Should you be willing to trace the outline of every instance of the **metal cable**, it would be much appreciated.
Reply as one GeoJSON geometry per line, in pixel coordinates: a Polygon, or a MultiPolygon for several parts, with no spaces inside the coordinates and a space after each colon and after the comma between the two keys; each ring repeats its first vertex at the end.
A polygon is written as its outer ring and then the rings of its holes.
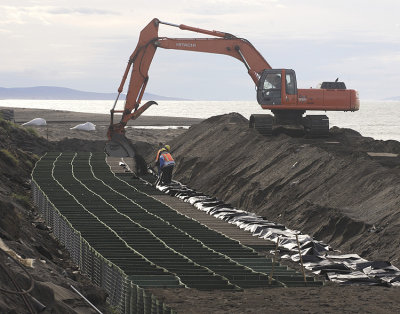
{"type": "Polygon", "coordinates": [[[0,261],[0,266],[12,282],[14,286],[17,290],[13,291],[0,288],[0,291],[4,293],[20,295],[24,302],[27,308],[31,314],[35,314],[36,312],[33,308],[28,298],[28,293],[32,290],[34,286],[34,282],[32,276],[27,272],[25,268],[20,262],[15,259],[7,252],[0,248],[0,249],[4,254],[10,258],[19,266],[20,266],[28,276],[30,278],[31,282],[30,288],[28,290],[24,291],[16,281],[7,268],[3,261],[0,261]]]}
{"type": "MultiPolygon", "coordinates": [[[[29,274],[24,265],[22,265],[19,261],[14,258],[7,252],[0,248],[1,253],[2,252],[14,261],[27,275],[30,280],[30,286],[28,290],[17,291],[13,291],[7,290],[0,288],[0,292],[1,291],[5,293],[16,294],[27,294],[31,292],[33,290],[34,286],[34,281],[33,277],[29,274]]],[[[1,261],[0,264],[2,268],[3,268],[6,273],[8,272],[5,266],[1,261]]]]}

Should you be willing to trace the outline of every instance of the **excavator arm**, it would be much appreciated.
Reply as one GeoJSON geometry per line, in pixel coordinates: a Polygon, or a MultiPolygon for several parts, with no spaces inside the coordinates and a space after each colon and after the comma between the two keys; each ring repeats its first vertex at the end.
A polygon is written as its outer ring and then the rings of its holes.
{"type": "Polygon", "coordinates": [[[137,46],[130,57],[120,85],[118,89],[118,96],[113,108],[111,110],[111,123],[108,132],[108,138],[111,139],[115,133],[124,134],[124,128],[129,120],[133,120],[137,118],[147,109],[152,105],[157,103],[150,101],[140,107],[140,105],[145,89],[149,79],[148,71],[157,48],[192,51],[227,55],[236,58],[244,64],[250,76],[257,86],[262,71],[266,69],[272,69],[269,64],[250,42],[244,39],[236,37],[228,33],[216,31],[211,31],[184,25],[177,25],[160,21],[154,18],[141,32],[137,46]],[[214,36],[210,38],[176,38],[158,37],[158,29],[160,24],[163,24],[198,33],[214,36]],[[122,92],[130,71],[131,72],[124,110],[114,110],[119,96],[122,92]],[[113,124],[114,113],[122,113],[122,117],[119,123],[113,124]]]}

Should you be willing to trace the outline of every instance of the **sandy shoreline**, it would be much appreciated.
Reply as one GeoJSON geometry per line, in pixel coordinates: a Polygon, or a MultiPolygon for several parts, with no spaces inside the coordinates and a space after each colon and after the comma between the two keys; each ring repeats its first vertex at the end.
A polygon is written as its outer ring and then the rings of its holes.
{"type": "MultiPolygon", "coordinates": [[[[56,141],[67,138],[73,138],[89,140],[107,140],[106,135],[110,122],[110,114],[95,114],[56,110],[37,109],[27,108],[14,108],[0,107],[0,109],[14,109],[14,118],[16,123],[20,125],[35,118],[42,118],[46,120],[47,126],[33,126],[39,135],[51,141],[56,141]],[[86,122],[90,122],[96,125],[96,130],[89,132],[70,129],[77,125],[86,122]]],[[[142,116],[136,120],[129,122],[126,132],[127,137],[135,141],[144,141],[153,144],[163,143],[168,142],[185,131],[189,127],[194,124],[200,123],[203,119],[171,117],[142,116]],[[160,127],[174,126],[176,128],[160,129],[145,128],[141,129],[140,126],[147,127],[151,126],[160,127]],[[131,128],[132,125],[139,128],[131,128]]],[[[116,116],[113,122],[118,122],[120,117],[116,116]]]]}
{"type": "MultiPolygon", "coordinates": [[[[87,122],[91,122],[95,124],[103,124],[110,125],[110,114],[84,113],[59,110],[38,109],[28,108],[18,108],[0,107],[0,109],[14,109],[15,123],[24,123],[35,118],[43,118],[49,123],[87,122]]],[[[129,123],[129,125],[142,126],[189,126],[201,122],[203,119],[191,118],[174,117],[150,116],[142,115],[140,118],[129,123]]],[[[121,115],[115,115],[115,122],[119,121],[121,115]]]]}

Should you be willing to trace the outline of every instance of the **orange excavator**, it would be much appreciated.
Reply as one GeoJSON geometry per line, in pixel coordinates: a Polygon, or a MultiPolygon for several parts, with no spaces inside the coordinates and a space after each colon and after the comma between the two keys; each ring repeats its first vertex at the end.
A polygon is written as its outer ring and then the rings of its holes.
{"type": "Polygon", "coordinates": [[[302,125],[306,134],[313,136],[323,136],[329,134],[329,118],[325,115],[309,115],[303,116],[307,110],[330,111],[358,111],[360,103],[357,90],[347,89],[343,82],[323,82],[321,88],[309,89],[298,89],[295,71],[291,69],[273,69],[252,44],[247,40],[224,32],[207,30],[184,25],[178,25],[154,19],[141,31],[137,47],[130,57],[118,91],[118,96],[111,111],[111,121],[107,135],[109,140],[106,146],[106,151],[109,155],[128,156],[135,155],[130,143],[125,136],[125,127],[130,120],[135,120],[147,109],[157,102],[149,101],[140,106],[145,89],[149,79],[148,71],[154,55],[158,48],[193,51],[227,55],[235,58],[242,62],[257,88],[257,100],[263,109],[271,110],[273,114],[254,114],[250,116],[249,127],[257,130],[262,134],[271,135],[274,125],[302,125]],[[160,24],[168,25],[180,29],[208,35],[213,37],[205,38],[171,38],[158,36],[158,29],[160,24]],[[131,72],[124,110],[115,110],[118,99],[122,92],[130,70],[131,72]],[[122,113],[120,122],[114,123],[114,113],[122,113]]]}

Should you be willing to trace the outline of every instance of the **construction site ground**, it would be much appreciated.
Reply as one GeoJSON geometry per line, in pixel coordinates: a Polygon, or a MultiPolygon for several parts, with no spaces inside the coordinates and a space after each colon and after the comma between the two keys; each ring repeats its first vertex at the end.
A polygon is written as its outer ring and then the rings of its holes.
{"type": "MultiPolygon", "coordinates": [[[[175,179],[209,195],[215,196],[241,209],[261,214],[269,219],[310,234],[346,253],[357,253],[370,260],[388,260],[399,267],[400,217],[398,213],[400,193],[399,164],[400,143],[395,141],[376,141],[361,136],[354,131],[333,128],[329,139],[306,139],[295,134],[280,133],[269,139],[261,136],[248,128],[246,119],[236,113],[212,118],[194,125],[190,129],[152,130],[145,129],[128,134],[147,161],[152,161],[159,142],[168,142],[177,161],[175,179]]],[[[68,309],[78,312],[85,312],[85,306],[78,297],[57,294],[52,283],[65,289],[71,283],[88,294],[105,313],[112,311],[104,305],[105,296],[101,297],[101,289],[92,286],[74,271],[74,266],[68,263],[67,253],[49,237],[49,232],[41,229],[40,220],[29,205],[15,199],[15,194],[29,193],[29,173],[37,157],[47,151],[103,151],[104,141],[95,134],[69,130],[69,125],[91,121],[89,114],[83,122],[78,113],[60,113],[52,111],[61,121],[53,123],[51,136],[45,128],[34,127],[43,138],[38,138],[19,128],[15,130],[2,124],[1,148],[10,151],[20,163],[20,168],[10,167],[8,156],[0,155],[1,237],[11,249],[37,260],[37,266],[30,270],[42,289],[34,294],[36,298],[48,302],[48,312],[68,309]],[[52,142],[46,140],[48,134],[52,142]]],[[[310,313],[393,313],[397,312],[400,306],[400,289],[359,285],[344,286],[328,283],[322,287],[280,288],[272,289],[258,288],[239,291],[203,291],[180,288],[164,289],[152,288],[153,293],[180,313],[252,313],[256,312],[275,313],[299,312],[310,313]]],[[[223,223],[188,207],[189,205],[169,196],[159,195],[155,197],[186,214],[190,214],[213,228],[218,228],[231,237],[253,244],[264,240],[255,239],[232,226],[223,223]]],[[[15,308],[17,312],[23,312],[20,298],[0,295],[0,310],[5,311],[15,308]]],[[[42,110],[28,113],[32,119],[45,114],[42,110]]],[[[96,124],[107,125],[108,116],[104,115],[96,124]]],[[[191,125],[194,121],[184,121],[182,125],[191,125]]],[[[18,119],[18,111],[15,119],[21,122],[29,118],[18,119]]],[[[2,287],[7,280],[1,277],[2,287]]]]}

